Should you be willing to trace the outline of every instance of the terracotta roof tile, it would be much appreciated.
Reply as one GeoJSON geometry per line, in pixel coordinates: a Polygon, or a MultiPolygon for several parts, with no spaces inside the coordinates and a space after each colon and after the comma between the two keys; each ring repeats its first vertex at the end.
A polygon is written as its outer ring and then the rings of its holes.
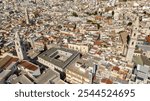
{"type": "Polygon", "coordinates": [[[113,83],[112,80],[111,80],[107,78],[103,78],[101,81],[102,83],[111,84],[113,83]]]}
{"type": "Polygon", "coordinates": [[[149,34],[146,38],[146,42],[149,42],[150,44],[150,36],[149,34]]]}
{"type": "Polygon", "coordinates": [[[12,62],[17,62],[18,60],[18,58],[12,57],[7,55],[7,56],[3,58],[0,62],[0,68],[6,69],[12,62]]]}
{"type": "Polygon", "coordinates": [[[101,45],[103,43],[100,41],[95,41],[94,44],[97,45],[101,45]]]}
{"type": "Polygon", "coordinates": [[[120,69],[120,68],[116,66],[112,68],[112,71],[119,71],[120,69]]]}
{"type": "Polygon", "coordinates": [[[27,69],[34,71],[38,69],[39,68],[35,65],[25,60],[22,61],[18,64],[20,65],[27,69]]]}

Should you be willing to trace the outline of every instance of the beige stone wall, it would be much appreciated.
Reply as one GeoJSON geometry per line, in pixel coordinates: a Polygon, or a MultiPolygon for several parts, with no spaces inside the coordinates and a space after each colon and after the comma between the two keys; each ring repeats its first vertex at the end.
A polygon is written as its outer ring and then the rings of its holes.
{"type": "Polygon", "coordinates": [[[71,49],[78,51],[84,54],[88,53],[89,51],[89,47],[85,45],[81,45],[73,44],[68,44],[68,48],[71,49]]]}

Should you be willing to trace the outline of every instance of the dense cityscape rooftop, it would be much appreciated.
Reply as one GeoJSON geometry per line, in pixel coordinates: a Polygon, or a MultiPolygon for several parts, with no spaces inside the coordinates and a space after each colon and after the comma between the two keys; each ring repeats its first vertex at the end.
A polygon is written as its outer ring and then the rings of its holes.
{"type": "Polygon", "coordinates": [[[150,82],[150,0],[0,0],[0,84],[149,84],[150,82]]]}

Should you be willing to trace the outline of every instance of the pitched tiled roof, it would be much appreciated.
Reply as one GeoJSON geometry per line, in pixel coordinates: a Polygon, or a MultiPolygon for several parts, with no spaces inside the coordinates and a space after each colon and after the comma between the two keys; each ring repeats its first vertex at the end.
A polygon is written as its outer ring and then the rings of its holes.
{"type": "Polygon", "coordinates": [[[102,83],[111,84],[113,83],[113,81],[107,78],[103,78],[101,81],[102,83]]]}
{"type": "Polygon", "coordinates": [[[7,56],[3,58],[0,62],[0,68],[5,69],[13,62],[17,62],[18,60],[18,58],[12,57],[8,55],[7,56]]]}
{"type": "Polygon", "coordinates": [[[38,69],[38,67],[30,62],[26,61],[27,60],[23,60],[18,64],[20,65],[27,69],[34,71],[38,69]]]}

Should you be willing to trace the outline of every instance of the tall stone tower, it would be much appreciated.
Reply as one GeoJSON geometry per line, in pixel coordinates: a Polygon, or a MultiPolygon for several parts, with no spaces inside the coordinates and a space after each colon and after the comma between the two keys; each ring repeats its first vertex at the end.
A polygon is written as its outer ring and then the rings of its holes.
{"type": "Polygon", "coordinates": [[[79,0],[74,0],[74,3],[77,4],[77,1],[79,0]]]}
{"type": "Polygon", "coordinates": [[[15,47],[17,54],[18,58],[22,60],[27,59],[27,56],[25,46],[23,43],[22,37],[21,39],[18,33],[16,33],[15,36],[15,47]]]}
{"type": "Polygon", "coordinates": [[[37,3],[37,0],[33,0],[34,3],[37,3]]]}
{"type": "Polygon", "coordinates": [[[28,11],[27,7],[25,7],[25,14],[26,24],[29,24],[30,22],[28,11]]]}
{"type": "Polygon", "coordinates": [[[13,6],[15,11],[18,11],[18,7],[17,2],[16,0],[13,0],[13,6]]]}
{"type": "Polygon", "coordinates": [[[7,7],[8,0],[7,2],[7,0],[3,0],[4,8],[5,10],[7,7]]]}
{"type": "Polygon", "coordinates": [[[130,62],[132,61],[135,49],[138,37],[139,33],[138,31],[139,29],[139,17],[137,17],[133,26],[132,33],[131,38],[130,36],[130,41],[128,45],[128,48],[126,56],[126,60],[130,62]]]}

